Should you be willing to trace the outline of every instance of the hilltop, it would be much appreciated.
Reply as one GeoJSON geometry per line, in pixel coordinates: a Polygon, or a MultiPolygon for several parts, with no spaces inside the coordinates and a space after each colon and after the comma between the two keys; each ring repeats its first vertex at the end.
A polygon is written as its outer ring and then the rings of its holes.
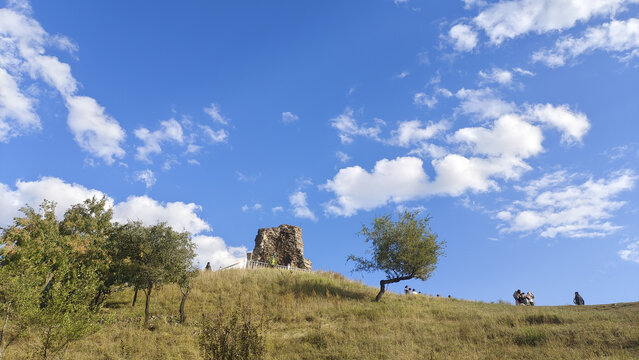
{"type": "MultiPolygon", "coordinates": [[[[198,334],[203,315],[217,314],[220,308],[228,316],[241,304],[243,311],[257,319],[262,319],[267,359],[455,359],[515,358],[536,359],[551,358],[578,359],[607,357],[618,359],[639,358],[639,303],[629,303],[591,306],[521,307],[418,295],[408,296],[387,293],[380,303],[372,302],[378,290],[347,279],[336,273],[293,272],[284,270],[263,269],[259,270],[230,270],[201,273],[197,278],[186,306],[187,320],[185,324],[176,323],[181,292],[174,286],[165,286],[154,294],[151,305],[153,330],[145,330],[142,325],[144,307],[143,300],[131,308],[132,290],[128,289],[111,295],[104,309],[109,321],[100,331],[71,345],[63,359],[199,359],[198,334]]],[[[7,359],[22,359],[29,342],[22,342],[8,351],[7,359]]]]}

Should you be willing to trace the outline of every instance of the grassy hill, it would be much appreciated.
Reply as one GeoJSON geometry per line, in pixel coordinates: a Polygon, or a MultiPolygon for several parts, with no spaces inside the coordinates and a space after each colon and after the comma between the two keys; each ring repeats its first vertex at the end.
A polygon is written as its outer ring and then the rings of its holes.
{"type": "MultiPolygon", "coordinates": [[[[605,358],[616,359],[639,359],[639,303],[630,303],[592,306],[520,307],[504,304],[493,304],[418,295],[408,296],[387,293],[380,303],[371,302],[378,290],[330,273],[305,273],[266,269],[262,270],[232,270],[203,273],[197,278],[187,304],[187,320],[185,324],[176,324],[180,295],[177,287],[167,286],[154,293],[151,304],[153,331],[143,328],[144,299],[139,299],[136,307],[131,307],[132,290],[117,292],[109,299],[105,308],[109,321],[100,331],[85,339],[72,344],[65,354],[64,359],[200,359],[198,335],[203,315],[216,317],[221,311],[227,318],[240,303],[244,313],[263,320],[263,331],[267,359],[575,359],[605,358]]],[[[6,359],[23,359],[29,341],[24,341],[9,349],[6,359]]]]}

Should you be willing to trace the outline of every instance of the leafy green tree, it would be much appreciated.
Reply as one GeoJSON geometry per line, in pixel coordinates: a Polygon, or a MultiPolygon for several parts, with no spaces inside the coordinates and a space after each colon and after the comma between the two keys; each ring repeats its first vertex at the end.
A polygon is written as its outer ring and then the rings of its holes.
{"type": "MultiPolygon", "coordinates": [[[[190,237],[188,232],[177,232],[173,230],[165,223],[160,223],[153,226],[145,227],[139,222],[129,222],[114,232],[113,240],[118,251],[114,258],[117,265],[113,268],[119,273],[120,281],[124,281],[145,293],[145,311],[144,324],[148,327],[150,314],[150,303],[152,291],[168,283],[178,283],[188,287],[190,277],[187,273],[192,272],[192,263],[195,256],[195,246],[190,237]]],[[[188,293],[183,298],[184,303],[188,293]]]]}
{"type": "Polygon", "coordinates": [[[383,271],[387,278],[380,281],[380,290],[375,300],[379,301],[384,293],[387,284],[415,278],[424,281],[428,279],[435,268],[439,257],[443,255],[443,250],[445,243],[437,240],[437,235],[430,230],[429,217],[419,218],[419,211],[406,211],[400,213],[398,221],[393,221],[391,215],[385,215],[374,219],[370,227],[364,225],[360,233],[371,245],[371,251],[372,255],[370,259],[350,255],[347,259],[356,262],[355,271],[383,271]]]}
{"type": "Polygon", "coordinates": [[[113,212],[112,208],[108,206],[106,196],[99,199],[94,197],[83,202],[84,203],[74,205],[65,213],[64,218],[60,225],[60,233],[69,237],[79,250],[75,260],[80,264],[94,268],[101,283],[94,297],[93,305],[100,305],[105,300],[116,280],[115,275],[110,269],[114,249],[110,245],[110,237],[114,230],[112,222],[113,212]]]}
{"type": "Polygon", "coordinates": [[[45,201],[41,206],[42,213],[38,213],[31,207],[23,208],[24,217],[15,218],[14,224],[5,230],[0,238],[0,277],[3,281],[0,290],[3,302],[4,328],[9,326],[9,322],[20,321],[20,325],[14,327],[13,335],[20,334],[21,326],[29,327],[29,332],[38,334],[40,341],[34,356],[45,359],[64,352],[69,343],[85,336],[97,330],[101,319],[99,314],[100,306],[93,303],[101,283],[98,274],[99,267],[88,261],[78,261],[86,251],[83,241],[78,243],[78,237],[62,234],[60,223],[55,216],[55,204],[45,201]]]}

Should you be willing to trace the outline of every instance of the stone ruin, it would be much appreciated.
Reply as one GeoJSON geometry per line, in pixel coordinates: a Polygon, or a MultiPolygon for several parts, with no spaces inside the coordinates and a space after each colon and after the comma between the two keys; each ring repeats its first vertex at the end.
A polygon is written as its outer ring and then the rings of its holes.
{"type": "Polygon", "coordinates": [[[253,251],[246,254],[249,260],[270,263],[272,255],[276,254],[277,264],[279,265],[295,267],[295,268],[311,270],[312,262],[304,257],[304,245],[302,239],[302,230],[300,227],[284,224],[277,227],[259,229],[255,241],[255,247],[253,251]]]}

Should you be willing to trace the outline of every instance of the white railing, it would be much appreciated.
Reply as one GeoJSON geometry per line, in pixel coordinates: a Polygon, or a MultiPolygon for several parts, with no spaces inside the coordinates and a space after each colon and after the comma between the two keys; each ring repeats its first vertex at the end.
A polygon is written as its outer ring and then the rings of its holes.
{"type": "Polygon", "coordinates": [[[288,265],[289,266],[277,265],[272,265],[268,263],[252,260],[244,260],[228,266],[218,269],[223,270],[235,268],[240,269],[258,269],[263,268],[289,270],[303,271],[308,272],[312,272],[312,270],[306,269],[302,269],[298,268],[288,265]]]}

